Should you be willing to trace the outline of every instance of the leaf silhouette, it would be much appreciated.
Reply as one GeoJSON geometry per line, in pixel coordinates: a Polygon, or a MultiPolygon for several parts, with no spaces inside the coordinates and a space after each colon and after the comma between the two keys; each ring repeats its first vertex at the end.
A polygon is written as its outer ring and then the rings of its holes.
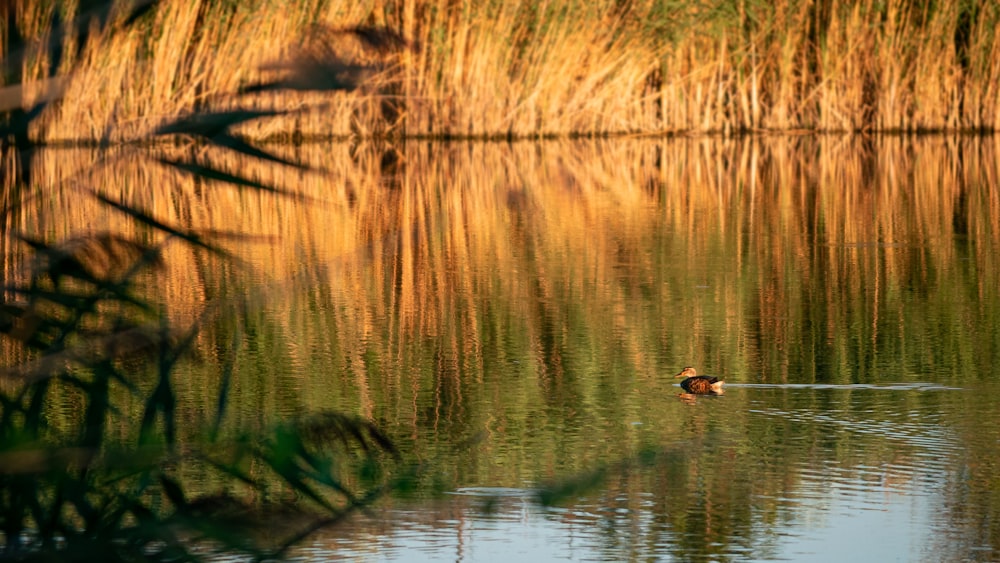
{"type": "Polygon", "coordinates": [[[221,248],[207,243],[196,233],[171,226],[166,223],[155,218],[151,215],[136,208],[116,202],[94,190],[87,190],[97,199],[109,206],[115,208],[149,226],[186,241],[196,246],[225,257],[236,260],[235,256],[221,248]]]}
{"type": "Polygon", "coordinates": [[[262,66],[261,71],[274,71],[284,73],[281,78],[249,85],[240,89],[241,94],[281,90],[306,91],[354,91],[386,69],[388,58],[412,46],[398,33],[387,28],[367,26],[337,28],[315,23],[307,31],[301,42],[303,46],[293,55],[282,61],[262,66]]]}
{"type": "Polygon", "coordinates": [[[263,117],[271,117],[284,115],[290,112],[279,110],[228,110],[230,111],[208,112],[185,116],[161,126],[154,130],[154,135],[177,134],[189,134],[210,139],[221,134],[227,134],[232,126],[263,117]]]}
{"type": "Polygon", "coordinates": [[[155,159],[166,165],[203,178],[219,181],[239,186],[255,188],[275,195],[279,195],[299,200],[314,200],[306,195],[279,188],[248,179],[211,167],[199,164],[161,158],[155,159]]]}

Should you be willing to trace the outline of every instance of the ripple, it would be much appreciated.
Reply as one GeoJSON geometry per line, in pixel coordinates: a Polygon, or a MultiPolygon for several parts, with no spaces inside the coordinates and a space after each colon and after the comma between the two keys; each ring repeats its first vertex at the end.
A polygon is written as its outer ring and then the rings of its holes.
{"type": "Polygon", "coordinates": [[[463,487],[447,493],[446,494],[458,496],[465,496],[489,498],[512,498],[533,499],[537,494],[536,489],[502,487],[463,487]]]}
{"type": "Polygon", "coordinates": [[[752,389],[756,388],[765,389],[771,388],[786,389],[852,390],[857,389],[900,391],[963,391],[969,389],[962,387],[958,387],[930,382],[895,382],[872,384],[859,383],[855,384],[800,383],[731,383],[727,380],[725,388],[745,388],[752,389]]]}

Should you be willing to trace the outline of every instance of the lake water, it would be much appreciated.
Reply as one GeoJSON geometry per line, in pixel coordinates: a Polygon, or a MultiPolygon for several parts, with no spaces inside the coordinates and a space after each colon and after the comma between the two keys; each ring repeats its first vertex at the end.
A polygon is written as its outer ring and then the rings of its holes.
{"type": "Polygon", "coordinates": [[[241,233],[217,239],[237,258],[230,260],[194,255],[179,246],[166,255],[168,273],[155,289],[176,321],[195,318],[209,305],[220,310],[198,341],[199,359],[177,376],[183,417],[195,424],[210,412],[223,365],[234,368],[229,428],[259,428],[302,413],[331,409],[369,417],[396,442],[408,467],[421,467],[412,489],[389,495],[369,511],[312,537],[294,553],[307,560],[396,561],[990,561],[1000,558],[1000,329],[1000,154],[995,138],[784,138],[743,140],[691,139],[452,145],[413,142],[397,147],[302,146],[277,148],[312,166],[308,172],[216,154],[217,161],[308,197],[301,199],[238,190],[182,176],[136,155],[122,154],[112,168],[95,167],[88,151],[55,151],[39,156],[38,181],[53,188],[15,220],[19,229],[59,238],[99,225],[129,233],[136,228],[114,211],[84,198],[72,184],[80,181],[147,208],[158,217],[210,233],[241,233]],[[685,399],[673,376],[688,364],[728,382],[724,396],[685,399]]]}
{"type": "MultiPolygon", "coordinates": [[[[996,558],[988,531],[990,494],[993,477],[980,474],[993,460],[972,460],[972,449],[991,457],[999,436],[995,430],[973,439],[979,445],[969,447],[958,426],[964,410],[982,402],[970,396],[977,391],[910,383],[855,387],[850,385],[734,386],[721,398],[700,398],[694,405],[673,401],[664,393],[658,413],[639,414],[619,422],[653,434],[669,434],[656,454],[644,462],[611,464],[604,482],[556,507],[540,507],[533,486],[534,471],[518,487],[490,486],[510,479],[474,479],[433,503],[398,503],[318,538],[305,552],[363,561],[488,561],[607,560],[814,561],[987,561],[996,558]]],[[[590,448],[608,448],[606,441],[595,439],[590,448]]],[[[504,463],[487,459],[481,463],[495,463],[502,472],[504,463]]]]}

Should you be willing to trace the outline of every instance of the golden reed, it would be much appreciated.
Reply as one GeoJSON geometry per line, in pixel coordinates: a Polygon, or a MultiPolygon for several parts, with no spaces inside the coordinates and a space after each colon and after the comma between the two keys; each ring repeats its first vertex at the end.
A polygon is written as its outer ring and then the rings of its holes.
{"type": "MultiPolygon", "coordinates": [[[[166,120],[193,110],[234,104],[298,109],[301,113],[244,128],[255,136],[405,135],[456,137],[530,137],[552,135],[688,132],[734,133],[765,130],[876,131],[995,130],[1000,123],[1000,4],[986,0],[968,2],[783,0],[777,2],[681,3],[600,1],[596,2],[457,2],[453,0],[378,0],[371,3],[307,0],[287,3],[192,0],[164,2],[138,26],[92,43],[62,62],[63,74],[73,73],[64,102],[38,122],[35,135],[47,139],[140,139],[166,120]],[[273,78],[281,63],[299,52],[317,24],[335,30],[362,25],[389,27],[408,41],[408,46],[358,92],[237,94],[246,85],[273,78]]],[[[50,65],[45,49],[51,5],[23,2],[22,33],[37,45],[27,56],[22,76],[29,94],[50,65]]],[[[347,45],[335,45],[327,52],[361,57],[347,45]]],[[[67,38],[66,53],[76,52],[67,38]]]]}

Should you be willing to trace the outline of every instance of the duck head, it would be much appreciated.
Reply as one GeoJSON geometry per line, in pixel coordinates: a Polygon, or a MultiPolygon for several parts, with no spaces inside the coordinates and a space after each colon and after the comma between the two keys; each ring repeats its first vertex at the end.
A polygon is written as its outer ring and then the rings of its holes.
{"type": "Polygon", "coordinates": [[[686,378],[695,377],[697,374],[695,368],[689,366],[682,369],[683,370],[674,377],[676,378],[686,378]]]}

